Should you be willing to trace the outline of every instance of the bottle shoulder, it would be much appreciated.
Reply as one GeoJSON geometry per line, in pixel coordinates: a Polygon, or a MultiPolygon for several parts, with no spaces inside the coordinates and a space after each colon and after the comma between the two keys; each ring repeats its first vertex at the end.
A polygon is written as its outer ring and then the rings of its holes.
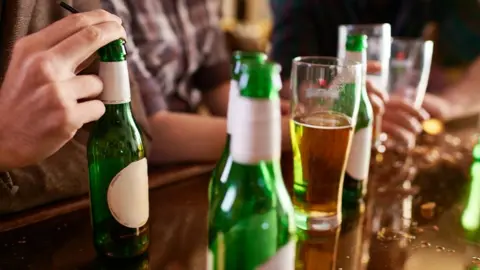
{"type": "Polygon", "coordinates": [[[276,166],[267,166],[272,164],[268,162],[262,165],[245,165],[232,162],[228,175],[221,191],[212,200],[210,208],[213,217],[217,215],[222,218],[233,219],[275,211],[280,215],[287,214],[290,210],[291,202],[281,202],[290,198],[282,195],[287,193],[281,174],[277,172],[276,166]]]}
{"type": "Polygon", "coordinates": [[[90,131],[90,134],[87,146],[88,157],[96,156],[113,157],[130,156],[134,159],[142,158],[145,157],[145,151],[143,139],[139,130],[135,122],[132,117],[105,117],[105,115],[95,123],[90,131]]]}

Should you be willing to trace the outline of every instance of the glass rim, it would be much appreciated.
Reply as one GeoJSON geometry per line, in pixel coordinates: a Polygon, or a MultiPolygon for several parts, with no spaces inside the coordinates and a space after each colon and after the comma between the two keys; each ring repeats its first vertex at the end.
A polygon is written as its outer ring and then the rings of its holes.
{"type": "Polygon", "coordinates": [[[293,58],[292,62],[294,66],[306,66],[323,68],[330,67],[334,66],[344,68],[348,68],[352,67],[353,68],[358,67],[356,66],[361,67],[362,64],[358,61],[346,60],[340,58],[323,56],[298,56],[294,58],[293,58]],[[307,62],[309,61],[307,60],[317,60],[326,61],[323,63],[307,62]],[[332,61],[328,64],[327,61],[332,61]]]}
{"type": "Polygon", "coordinates": [[[431,40],[426,40],[421,38],[417,38],[399,37],[392,37],[391,41],[392,43],[396,42],[400,42],[418,44],[425,45],[429,44],[433,44],[435,43],[431,40]]]}
{"type": "Polygon", "coordinates": [[[383,27],[387,26],[391,27],[391,24],[387,23],[372,23],[368,24],[342,24],[338,26],[341,27],[345,27],[350,28],[348,27],[359,28],[378,27],[383,27]]]}

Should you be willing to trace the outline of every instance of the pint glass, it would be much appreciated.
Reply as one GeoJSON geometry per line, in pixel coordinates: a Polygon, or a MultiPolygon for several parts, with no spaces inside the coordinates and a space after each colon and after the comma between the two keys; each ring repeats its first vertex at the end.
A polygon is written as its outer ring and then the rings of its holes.
{"type": "Polygon", "coordinates": [[[293,199],[295,210],[297,226],[301,229],[308,230],[329,230],[338,226],[341,219],[341,202],[345,169],[359,105],[361,84],[361,63],[347,62],[335,58],[319,57],[298,57],[293,60],[291,79],[292,101],[291,136],[294,158],[294,178],[293,199]]]}

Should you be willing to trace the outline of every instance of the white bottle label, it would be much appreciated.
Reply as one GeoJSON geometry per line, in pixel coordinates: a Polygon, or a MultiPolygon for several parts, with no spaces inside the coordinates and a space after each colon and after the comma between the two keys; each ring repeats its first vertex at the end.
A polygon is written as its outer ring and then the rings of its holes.
{"type": "Polygon", "coordinates": [[[280,158],[281,152],[281,123],[280,100],[249,99],[244,97],[239,96],[234,100],[235,106],[239,113],[234,113],[233,121],[234,125],[232,128],[232,140],[231,147],[232,159],[237,162],[243,164],[256,164],[261,161],[268,160],[275,160],[280,158]]]}
{"type": "Polygon", "coordinates": [[[371,151],[372,137],[373,127],[370,123],[370,125],[357,131],[354,135],[352,142],[349,156],[346,171],[349,175],[355,179],[360,180],[366,180],[368,176],[369,170],[371,151]]]}
{"type": "Polygon", "coordinates": [[[139,228],[147,223],[149,216],[148,177],[147,162],[146,157],[142,159],[131,163],[117,174],[111,182],[107,194],[107,200],[110,211],[117,222],[128,228],[139,228]]]}
{"type": "Polygon", "coordinates": [[[256,269],[260,270],[293,270],[295,267],[295,242],[291,240],[288,244],[283,247],[271,258],[267,262],[261,266],[256,269]]]}
{"type": "Polygon", "coordinates": [[[106,104],[120,104],[130,102],[131,98],[129,77],[128,70],[127,61],[123,61],[119,62],[100,62],[99,75],[103,82],[103,90],[100,95],[100,99],[106,104]]]}
{"type": "Polygon", "coordinates": [[[211,250],[209,249],[207,249],[207,268],[205,269],[210,270],[214,269],[213,266],[213,262],[214,256],[211,250]]]}
{"type": "Polygon", "coordinates": [[[238,85],[237,81],[236,81],[232,79],[230,83],[229,100],[228,104],[227,117],[227,132],[228,134],[232,134],[232,128],[234,124],[233,121],[233,117],[236,112],[235,108],[234,110],[236,96],[239,96],[239,92],[238,85]]]}

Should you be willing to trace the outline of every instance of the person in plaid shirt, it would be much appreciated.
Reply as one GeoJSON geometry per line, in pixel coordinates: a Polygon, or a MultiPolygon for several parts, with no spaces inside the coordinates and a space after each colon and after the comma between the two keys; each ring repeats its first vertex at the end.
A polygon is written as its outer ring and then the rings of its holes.
{"type": "MultiPolygon", "coordinates": [[[[213,161],[219,158],[225,144],[226,122],[225,116],[227,111],[230,74],[230,56],[227,51],[223,33],[219,26],[220,0],[102,0],[103,7],[108,11],[121,17],[127,33],[127,45],[129,67],[133,72],[140,89],[148,115],[153,140],[150,161],[155,163],[213,161]],[[202,116],[194,113],[201,101],[205,104],[214,116],[202,116]]],[[[288,129],[284,133],[284,147],[290,146],[288,129]]],[[[284,128],[288,128],[288,119],[284,118],[284,128]]]]}

